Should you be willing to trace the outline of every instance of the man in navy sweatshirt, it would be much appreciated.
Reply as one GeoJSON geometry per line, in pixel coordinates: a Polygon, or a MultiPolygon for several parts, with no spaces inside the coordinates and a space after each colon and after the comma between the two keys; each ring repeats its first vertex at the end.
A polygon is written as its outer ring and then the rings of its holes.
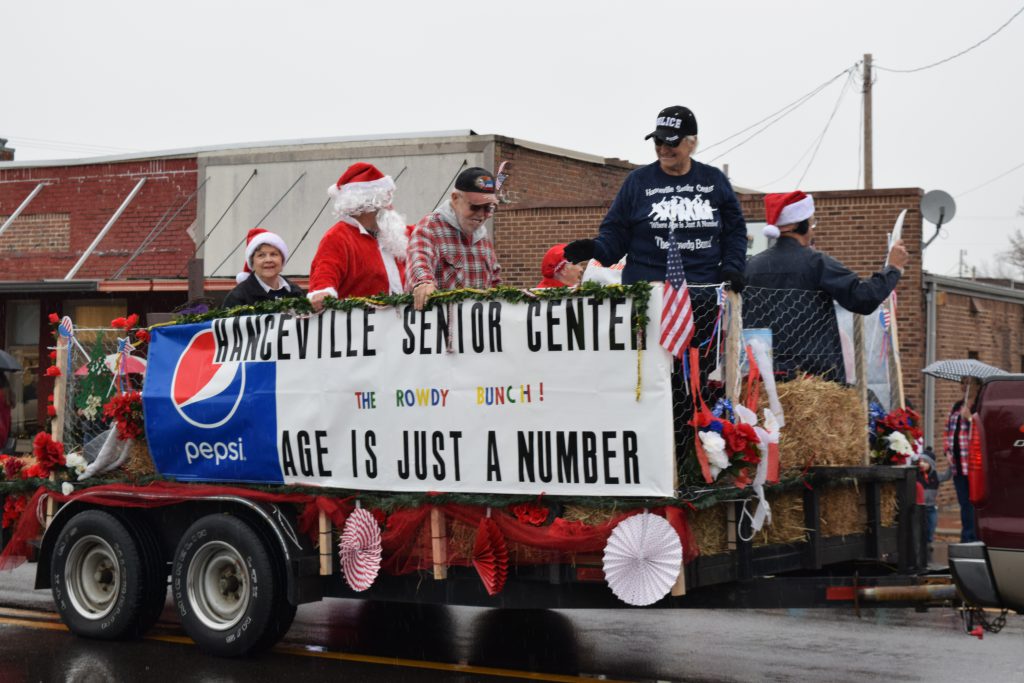
{"type": "Polygon", "coordinates": [[[644,280],[661,281],[666,277],[666,254],[671,229],[681,254],[687,281],[691,283],[715,283],[727,281],[736,292],[742,290],[747,244],[746,224],[738,201],[726,176],[720,170],[690,158],[697,146],[697,124],[694,114],[687,107],[673,106],[662,110],[658,116],[655,130],[644,139],[654,139],[658,161],[633,171],[628,175],[600,226],[597,238],[573,241],[565,247],[565,258],[573,263],[595,258],[608,267],[628,255],[622,277],[624,285],[644,280]]]}

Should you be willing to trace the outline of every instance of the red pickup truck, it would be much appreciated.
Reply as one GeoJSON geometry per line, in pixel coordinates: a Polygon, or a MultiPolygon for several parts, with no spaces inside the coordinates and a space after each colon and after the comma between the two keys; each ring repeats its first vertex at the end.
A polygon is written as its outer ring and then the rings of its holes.
{"type": "Polygon", "coordinates": [[[1024,461],[1024,374],[994,376],[984,382],[978,398],[968,462],[970,497],[976,509],[976,522],[979,541],[952,545],[949,549],[949,563],[955,582],[966,601],[977,607],[1001,608],[1024,613],[1024,461]]]}

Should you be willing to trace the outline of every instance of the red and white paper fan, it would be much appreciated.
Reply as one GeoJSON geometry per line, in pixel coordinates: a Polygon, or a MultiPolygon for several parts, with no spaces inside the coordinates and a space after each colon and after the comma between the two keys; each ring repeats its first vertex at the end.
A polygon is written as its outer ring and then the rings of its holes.
{"type": "Polygon", "coordinates": [[[640,606],[652,604],[666,595],[677,580],[682,562],[682,546],[677,532],[664,518],[646,512],[625,519],[616,526],[609,538],[604,551],[603,568],[607,583],[617,597],[628,604],[640,606]]]}
{"type": "Polygon", "coordinates": [[[501,591],[507,578],[508,570],[508,553],[504,537],[491,517],[482,517],[475,540],[473,555],[473,563],[489,595],[493,596],[501,591]]]}
{"type": "Polygon", "coordinates": [[[380,529],[376,520],[370,512],[361,508],[355,508],[347,519],[339,542],[339,554],[345,580],[354,591],[365,591],[372,585],[380,570],[382,549],[380,529]]]}

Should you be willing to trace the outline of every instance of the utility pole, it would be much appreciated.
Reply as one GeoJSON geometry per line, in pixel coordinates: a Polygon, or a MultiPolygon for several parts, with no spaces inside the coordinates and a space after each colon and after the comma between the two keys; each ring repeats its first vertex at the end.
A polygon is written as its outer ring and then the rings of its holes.
{"type": "Polygon", "coordinates": [[[872,127],[872,54],[864,54],[863,67],[863,117],[864,121],[863,129],[864,139],[863,143],[864,153],[864,189],[869,190],[873,189],[872,127]]]}
{"type": "Polygon", "coordinates": [[[966,250],[961,249],[959,252],[959,258],[958,277],[963,278],[965,271],[965,266],[964,257],[966,254],[966,250]]]}

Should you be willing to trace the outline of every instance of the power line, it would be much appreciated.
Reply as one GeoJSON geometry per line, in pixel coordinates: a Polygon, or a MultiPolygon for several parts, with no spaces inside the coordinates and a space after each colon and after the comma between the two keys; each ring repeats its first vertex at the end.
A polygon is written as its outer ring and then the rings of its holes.
{"type": "Polygon", "coordinates": [[[956,195],[958,197],[962,197],[977,190],[981,189],[1023,167],[1024,167],[1024,162],[1021,163],[1006,171],[975,187],[956,195]]]}
{"type": "MultiPolygon", "coordinates": [[[[795,106],[791,105],[788,111],[784,107],[780,112],[785,112],[767,123],[758,130],[732,147],[712,158],[709,163],[721,158],[730,152],[740,147],[759,135],[794,111],[820,92],[838,78],[849,73],[856,68],[856,65],[842,72],[795,102],[795,106]]],[[[741,133],[737,133],[717,143],[703,148],[704,151],[740,134],[741,133]]],[[[772,118],[775,114],[762,119],[760,123],[772,118]]],[[[759,124],[754,124],[743,130],[748,130],[759,124]]]]}
{"type": "Polygon", "coordinates": [[[798,188],[801,185],[815,159],[818,152],[830,126],[836,114],[848,88],[852,80],[848,77],[846,83],[844,83],[836,102],[824,128],[818,138],[818,143],[803,173],[797,183],[798,188]]]}
{"type": "Polygon", "coordinates": [[[1005,22],[994,31],[981,40],[967,48],[957,53],[933,63],[923,66],[911,69],[894,69],[875,65],[876,69],[897,73],[912,73],[926,70],[950,61],[971,51],[985,43],[1003,30],[1024,11],[1024,5],[1005,22]]]}
{"type": "Polygon", "coordinates": [[[92,144],[41,139],[16,136],[12,136],[10,142],[15,143],[19,147],[25,146],[34,148],[79,151],[132,152],[140,151],[136,149],[92,144]]]}
{"type": "Polygon", "coordinates": [[[709,145],[702,145],[701,149],[705,152],[730,140],[752,129],[784,112],[783,116],[787,115],[812,98],[837,79],[850,72],[851,69],[855,69],[857,64],[837,74],[795,100],[775,112],[723,139],[709,145]]]}

